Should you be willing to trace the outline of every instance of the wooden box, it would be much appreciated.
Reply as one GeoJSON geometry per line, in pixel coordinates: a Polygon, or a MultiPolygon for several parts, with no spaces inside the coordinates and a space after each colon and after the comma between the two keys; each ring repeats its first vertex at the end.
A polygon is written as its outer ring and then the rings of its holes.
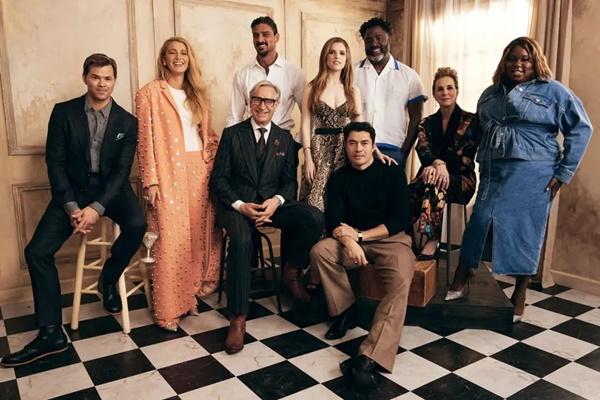
{"type": "MultiPolygon", "coordinates": [[[[408,305],[420,307],[425,307],[434,295],[436,290],[436,264],[435,260],[430,260],[426,261],[416,261],[415,272],[412,281],[408,298],[408,305]]],[[[371,264],[367,266],[353,271],[360,270],[358,296],[375,300],[381,300],[385,295],[385,290],[375,269],[371,264]]]]}

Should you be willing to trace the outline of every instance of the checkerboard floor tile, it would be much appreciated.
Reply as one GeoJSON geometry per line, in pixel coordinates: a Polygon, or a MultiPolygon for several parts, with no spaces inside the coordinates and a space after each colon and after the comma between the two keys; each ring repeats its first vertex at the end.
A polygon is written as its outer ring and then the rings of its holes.
{"type": "MultiPolygon", "coordinates": [[[[69,324],[72,304],[72,294],[62,295],[64,328],[71,342],[67,351],[30,365],[13,369],[0,368],[0,399],[64,399],[73,400],[120,399],[209,399],[248,400],[259,399],[318,400],[352,399],[419,400],[459,399],[562,400],[600,399],[600,297],[564,287],[556,286],[548,289],[530,288],[524,320],[507,333],[473,329],[454,330],[435,325],[435,321],[418,326],[406,326],[397,352],[394,372],[377,374],[378,386],[367,393],[358,391],[341,376],[338,363],[355,354],[368,332],[359,327],[352,330],[341,340],[327,341],[323,336],[330,325],[324,318],[306,321],[292,309],[290,300],[282,296],[283,312],[278,314],[274,296],[254,300],[250,307],[244,351],[235,355],[225,354],[224,343],[227,332],[226,298],[220,304],[215,294],[198,302],[199,315],[184,318],[177,332],[167,332],[154,325],[143,294],[130,298],[132,330],[129,335],[122,334],[119,315],[106,315],[95,296],[85,296],[82,302],[82,318],[78,330],[72,330],[69,324]]],[[[32,302],[0,305],[0,356],[20,349],[36,335],[32,302]]],[[[508,296],[513,292],[513,281],[499,277],[499,283],[508,296]]]]}

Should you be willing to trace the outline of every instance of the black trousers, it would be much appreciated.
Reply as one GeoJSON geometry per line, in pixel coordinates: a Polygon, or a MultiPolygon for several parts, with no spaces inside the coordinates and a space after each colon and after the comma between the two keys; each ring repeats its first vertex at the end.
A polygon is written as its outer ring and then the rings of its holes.
{"type": "MultiPolygon", "coordinates": [[[[51,201],[41,219],[30,242],[25,249],[25,256],[29,270],[33,292],[37,326],[58,325],[62,323],[61,309],[60,282],[54,258],[55,254],[72,234],[73,228],[70,224],[70,219],[62,207],[51,201]]],[[[115,284],[135,253],[138,249],[146,229],[145,217],[131,188],[127,186],[123,190],[106,209],[104,214],[119,225],[122,232],[111,248],[111,255],[103,267],[102,275],[105,283],[115,284]]],[[[78,203],[82,208],[90,203],[103,188],[97,187],[77,194],[78,203]]]]}
{"type": "MultiPolygon", "coordinates": [[[[221,210],[217,217],[218,224],[227,231],[229,238],[227,261],[228,274],[226,286],[228,311],[230,315],[248,314],[249,294],[251,283],[251,271],[253,248],[253,230],[256,229],[253,222],[234,210],[221,210]]],[[[278,208],[272,217],[272,226],[281,229],[282,233],[281,253],[281,259],[286,261],[287,266],[298,268],[303,268],[308,265],[310,249],[319,240],[323,227],[323,216],[319,210],[306,204],[294,202],[289,204],[285,204],[278,208]]]]}

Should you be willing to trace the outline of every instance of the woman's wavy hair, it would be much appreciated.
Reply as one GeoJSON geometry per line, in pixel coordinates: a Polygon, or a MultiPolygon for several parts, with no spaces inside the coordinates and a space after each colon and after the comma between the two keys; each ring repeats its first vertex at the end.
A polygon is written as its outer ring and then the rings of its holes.
{"type": "Polygon", "coordinates": [[[518,46],[523,48],[528,52],[532,62],[535,75],[536,78],[545,79],[552,79],[553,74],[547,62],[546,58],[540,45],[535,39],[528,37],[518,37],[510,42],[505,48],[499,63],[493,77],[493,84],[498,85],[502,82],[506,72],[505,65],[507,59],[514,48],[518,46]]]}
{"type": "Polygon", "coordinates": [[[339,37],[332,37],[325,42],[320,54],[319,69],[318,73],[310,83],[309,87],[310,93],[308,97],[308,107],[311,113],[315,113],[319,99],[327,84],[327,77],[329,72],[327,66],[327,56],[334,43],[341,43],[345,46],[346,52],[346,62],[341,72],[340,80],[343,85],[348,109],[351,119],[355,119],[358,115],[355,101],[353,85],[353,70],[350,49],[346,41],[339,37]]]}
{"type": "Polygon", "coordinates": [[[169,71],[164,62],[165,57],[170,43],[175,42],[182,43],[186,48],[189,60],[187,69],[184,76],[183,89],[186,95],[186,99],[185,103],[192,113],[192,120],[194,124],[200,124],[208,114],[210,109],[210,104],[207,86],[203,83],[201,71],[192,47],[186,39],[181,37],[171,37],[165,41],[160,50],[157,62],[157,78],[166,81],[169,75],[169,71]]]}
{"type": "Polygon", "coordinates": [[[456,70],[450,67],[439,67],[435,73],[432,85],[432,93],[435,93],[435,85],[437,81],[438,80],[443,77],[449,77],[453,79],[455,86],[455,87],[458,91],[459,87],[458,80],[458,75],[456,70]]]}

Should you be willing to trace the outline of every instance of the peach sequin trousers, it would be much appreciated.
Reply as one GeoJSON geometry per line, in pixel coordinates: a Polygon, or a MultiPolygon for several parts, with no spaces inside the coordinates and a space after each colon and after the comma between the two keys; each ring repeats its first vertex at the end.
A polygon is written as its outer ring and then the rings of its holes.
{"type": "Polygon", "coordinates": [[[170,322],[177,322],[180,317],[195,307],[197,294],[206,294],[206,288],[215,289],[220,267],[221,231],[215,226],[215,208],[209,197],[208,186],[212,164],[203,162],[202,152],[184,152],[178,159],[177,167],[184,169],[184,173],[176,174],[186,180],[179,182],[161,182],[159,186],[163,189],[167,186],[179,187],[175,190],[161,190],[161,199],[148,214],[149,229],[159,233],[159,238],[152,249],[156,262],[152,272],[153,284],[153,306],[154,318],[160,326],[170,322]],[[164,197],[165,192],[175,193],[174,198],[164,197]]]}

